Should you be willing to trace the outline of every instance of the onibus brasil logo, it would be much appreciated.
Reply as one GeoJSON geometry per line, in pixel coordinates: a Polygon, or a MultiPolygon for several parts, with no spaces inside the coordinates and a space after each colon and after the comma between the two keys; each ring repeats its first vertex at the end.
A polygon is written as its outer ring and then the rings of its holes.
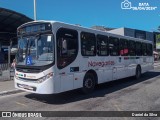
{"type": "Polygon", "coordinates": [[[153,10],[156,10],[158,8],[155,6],[150,6],[150,4],[146,2],[147,3],[138,3],[138,5],[136,6],[132,6],[132,3],[128,0],[123,0],[125,1],[121,2],[121,9],[130,10],[149,10],[147,11],[151,10],[149,11],[153,10]]]}

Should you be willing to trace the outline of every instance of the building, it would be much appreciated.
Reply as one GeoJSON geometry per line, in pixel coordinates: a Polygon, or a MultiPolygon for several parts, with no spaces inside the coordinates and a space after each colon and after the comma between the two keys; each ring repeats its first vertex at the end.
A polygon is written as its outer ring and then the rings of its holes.
{"type": "MultiPolygon", "coordinates": [[[[1,57],[1,58],[0,62],[3,63],[8,62],[9,58],[8,60],[8,46],[10,46],[11,39],[13,41],[13,45],[16,45],[17,43],[17,37],[16,39],[17,33],[17,27],[23,24],[24,23],[31,21],[32,21],[32,19],[22,14],[8,9],[2,8],[0,8],[0,54],[4,53],[3,54],[4,58],[1,57]]],[[[11,56],[11,61],[13,60],[15,56],[13,56],[15,55],[11,56]]]]}
{"type": "Polygon", "coordinates": [[[160,32],[150,32],[136,29],[121,27],[123,28],[109,28],[102,26],[94,26],[90,28],[94,29],[99,30],[111,33],[120,35],[124,36],[128,36],[136,38],[141,38],[141,39],[153,41],[154,44],[153,45],[154,50],[160,52],[160,32]]]}
{"type": "Polygon", "coordinates": [[[124,36],[128,36],[136,38],[144,39],[145,40],[149,40],[154,42],[154,50],[156,50],[155,35],[153,32],[151,32],[140,30],[129,28],[116,28],[118,29],[114,29],[109,31],[108,32],[120,35],[124,36]]]}
{"type": "Polygon", "coordinates": [[[108,31],[108,32],[121,35],[126,36],[128,36],[136,38],[140,38],[146,40],[154,41],[154,39],[153,32],[144,31],[135,29],[127,28],[117,28],[119,29],[115,29],[108,31]]]}

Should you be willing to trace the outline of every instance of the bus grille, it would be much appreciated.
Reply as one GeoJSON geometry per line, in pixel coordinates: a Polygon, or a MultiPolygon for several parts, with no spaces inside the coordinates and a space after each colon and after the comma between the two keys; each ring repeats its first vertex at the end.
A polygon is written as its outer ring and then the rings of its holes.
{"type": "Polygon", "coordinates": [[[18,77],[19,80],[22,80],[28,82],[26,81],[30,82],[28,81],[35,82],[39,80],[37,79],[30,79],[26,78],[18,77]]]}

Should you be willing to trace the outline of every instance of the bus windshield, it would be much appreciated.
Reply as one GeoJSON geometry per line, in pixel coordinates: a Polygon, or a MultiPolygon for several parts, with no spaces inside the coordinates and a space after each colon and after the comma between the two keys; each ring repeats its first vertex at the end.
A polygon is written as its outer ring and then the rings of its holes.
{"type": "Polygon", "coordinates": [[[54,42],[52,36],[53,35],[48,34],[44,34],[42,35],[26,37],[22,37],[18,38],[18,44],[17,61],[17,65],[21,65],[34,66],[42,66],[50,64],[54,62],[54,42]]]}

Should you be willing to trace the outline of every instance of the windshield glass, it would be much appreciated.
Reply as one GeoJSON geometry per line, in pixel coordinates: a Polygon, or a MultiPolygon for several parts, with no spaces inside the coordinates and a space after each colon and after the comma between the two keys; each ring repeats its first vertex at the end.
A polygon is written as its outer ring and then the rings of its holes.
{"type": "Polygon", "coordinates": [[[26,37],[22,37],[18,39],[18,44],[17,61],[17,65],[21,65],[36,66],[41,66],[51,64],[54,60],[54,42],[52,36],[53,35],[42,35],[26,37]]]}

